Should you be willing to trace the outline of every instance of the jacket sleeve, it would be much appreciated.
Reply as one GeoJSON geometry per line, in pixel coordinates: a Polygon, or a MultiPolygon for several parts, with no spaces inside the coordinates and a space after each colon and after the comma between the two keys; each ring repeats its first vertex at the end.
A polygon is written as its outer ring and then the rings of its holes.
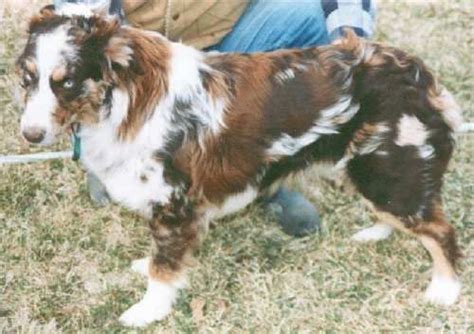
{"type": "Polygon", "coordinates": [[[344,35],[344,27],[351,27],[357,35],[363,37],[370,37],[374,34],[375,12],[375,0],[321,0],[321,3],[326,23],[328,34],[331,41],[338,39],[344,35]]]}

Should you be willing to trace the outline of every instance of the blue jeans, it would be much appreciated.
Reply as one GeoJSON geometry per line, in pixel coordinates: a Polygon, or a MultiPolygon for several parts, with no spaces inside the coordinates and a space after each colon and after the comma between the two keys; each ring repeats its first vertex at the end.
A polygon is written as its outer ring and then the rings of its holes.
{"type": "Polygon", "coordinates": [[[230,33],[225,36],[221,42],[206,49],[224,52],[250,52],[267,51],[284,48],[300,48],[328,44],[329,39],[322,7],[320,0],[253,0],[230,33]]]}

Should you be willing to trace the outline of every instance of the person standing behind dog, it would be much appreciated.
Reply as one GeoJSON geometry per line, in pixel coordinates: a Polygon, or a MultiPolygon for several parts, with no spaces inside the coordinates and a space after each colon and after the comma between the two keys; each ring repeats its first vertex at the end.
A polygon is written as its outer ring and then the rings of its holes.
{"type": "MultiPolygon", "coordinates": [[[[346,27],[351,27],[358,36],[369,38],[373,35],[374,28],[375,6],[374,0],[297,0],[293,1],[269,0],[110,0],[108,12],[119,16],[131,25],[140,28],[157,31],[173,41],[179,41],[206,51],[233,52],[257,52],[288,48],[302,48],[329,44],[342,36],[346,27]]],[[[294,236],[303,236],[319,231],[320,220],[316,209],[304,196],[281,186],[276,193],[265,201],[268,212],[275,216],[285,232],[294,236]]],[[[106,203],[108,198],[106,191],[95,176],[88,174],[88,184],[91,197],[96,203],[106,203]]],[[[68,3],[104,4],[104,0],[55,0],[54,4],[58,8],[68,3]]]]}

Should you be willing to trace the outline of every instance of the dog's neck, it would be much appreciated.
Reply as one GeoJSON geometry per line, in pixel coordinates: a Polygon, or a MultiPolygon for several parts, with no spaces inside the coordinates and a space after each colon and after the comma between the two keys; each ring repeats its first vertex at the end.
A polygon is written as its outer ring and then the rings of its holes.
{"type": "Polygon", "coordinates": [[[132,137],[120,136],[120,132],[130,117],[130,104],[133,97],[127,89],[117,87],[113,89],[109,105],[103,107],[101,121],[94,125],[82,125],[80,134],[82,142],[81,160],[87,168],[99,175],[116,166],[122,165],[125,160],[134,160],[140,161],[151,159],[156,151],[165,149],[168,141],[179,132],[187,136],[189,131],[197,131],[198,126],[206,130],[217,132],[221,127],[224,107],[224,103],[218,99],[213,98],[204,88],[200,72],[203,68],[208,68],[204,61],[205,54],[179,43],[168,43],[170,50],[169,71],[167,75],[168,89],[152,107],[150,114],[132,137]]]}

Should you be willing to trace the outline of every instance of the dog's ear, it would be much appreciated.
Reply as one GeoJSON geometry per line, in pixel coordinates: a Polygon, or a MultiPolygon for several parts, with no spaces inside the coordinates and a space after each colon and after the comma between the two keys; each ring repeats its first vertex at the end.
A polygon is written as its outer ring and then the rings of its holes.
{"type": "Polygon", "coordinates": [[[107,39],[104,45],[103,53],[109,65],[110,69],[115,65],[125,68],[129,66],[133,52],[130,46],[129,47],[130,42],[129,38],[125,37],[123,32],[120,28],[121,23],[119,15],[110,15],[110,8],[113,1],[107,0],[102,0],[93,6],[91,9],[95,16],[95,20],[94,24],[95,28],[93,34],[97,38],[107,39]]]}
{"type": "Polygon", "coordinates": [[[133,52],[131,46],[131,42],[124,29],[120,27],[120,22],[116,19],[109,17],[94,16],[86,20],[87,29],[83,28],[83,33],[79,35],[82,40],[81,45],[81,59],[89,60],[94,59],[99,62],[105,79],[113,80],[118,71],[129,68],[132,62],[133,52]]]}
{"type": "Polygon", "coordinates": [[[129,67],[132,59],[133,51],[130,45],[132,43],[124,30],[120,28],[120,22],[116,19],[109,19],[98,18],[95,31],[94,33],[97,38],[104,38],[104,44],[103,53],[109,65],[110,69],[118,67],[125,68],[129,67]]]}
{"type": "Polygon", "coordinates": [[[115,64],[123,68],[128,68],[132,60],[133,51],[130,45],[131,41],[128,37],[118,34],[111,37],[108,42],[104,51],[104,53],[107,58],[112,66],[115,64]]]}
{"type": "Polygon", "coordinates": [[[56,14],[55,7],[54,5],[46,5],[40,9],[39,14],[42,16],[48,17],[53,16],[56,14]]]}
{"type": "Polygon", "coordinates": [[[38,29],[47,28],[48,24],[48,22],[50,22],[56,18],[57,18],[57,14],[54,5],[48,5],[41,8],[38,13],[32,16],[29,22],[29,27],[28,32],[31,34],[34,30],[38,29]]]}

